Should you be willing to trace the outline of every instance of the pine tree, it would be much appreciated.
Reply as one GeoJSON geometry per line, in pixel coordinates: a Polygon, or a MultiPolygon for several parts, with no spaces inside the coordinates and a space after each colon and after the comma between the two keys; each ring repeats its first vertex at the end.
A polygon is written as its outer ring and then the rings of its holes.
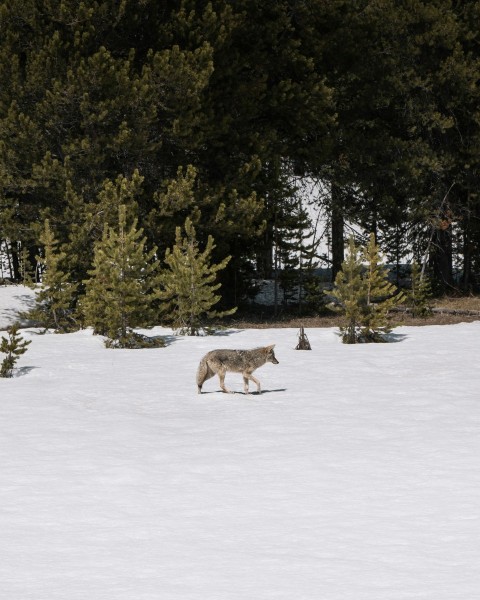
{"type": "Polygon", "coordinates": [[[210,332],[207,323],[210,319],[223,317],[232,314],[236,309],[217,311],[211,308],[220,300],[220,296],[214,293],[220,288],[220,283],[216,283],[218,272],[225,268],[231,257],[226,258],[217,264],[211,264],[211,254],[215,247],[213,237],[209,236],[205,249],[201,252],[196,236],[196,231],[191,221],[188,217],[185,221],[185,234],[183,238],[180,226],[176,228],[176,242],[172,249],[168,249],[165,256],[165,262],[168,267],[161,275],[161,289],[159,293],[160,299],[164,300],[167,317],[173,328],[183,335],[199,335],[203,332],[210,332]]]}
{"type": "Polygon", "coordinates": [[[355,244],[353,236],[350,238],[347,256],[342,265],[341,271],[336,275],[334,290],[330,293],[336,300],[340,308],[344,313],[345,323],[341,325],[340,330],[343,342],[350,344],[361,342],[377,342],[386,341],[385,335],[391,330],[388,323],[388,311],[403,300],[403,293],[396,293],[396,287],[388,281],[386,270],[381,264],[381,257],[373,234],[371,234],[367,246],[360,250],[355,244]]]}
{"type": "Polygon", "coordinates": [[[415,260],[412,264],[411,277],[411,288],[407,295],[407,302],[412,311],[413,316],[425,317],[431,314],[432,310],[430,301],[432,296],[431,286],[429,278],[422,272],[417,262],[415,260]]]}
{"type": "Polygon", "coordinates": [[[296,197],[289,207],[284,199],[286,214],[279,216],[278,220],[282,222],[280,226],[276,224],[274,228],[274,237],[276,245],[277,260],[281,267],[279,278],[280,285],[283,291],[284,302],[288,303],[293,300],[298,300],[298,310],[301,314],[305,297],[309,293],[309,301],[313,300],[314,277],[313,272],[317,264],[314,259],[319,242],[311,239],[312,235],[312,224],[308,213],[296,197]]]}
{"type": "Polygon", "coordinates": [[[82,310],[86,324],[93,327],[94,333],[107,336],[111,340],[110,345],[117,347],[137,347],[139,339],[131,329],[151,325],[153,310],[154,293],[152,287],[154,279],[158,272],[159,264],[155,257],[156,247],[147,253],[145,246],[146,242],[142,229],[137,229],[137,219],[127,228],[126,205],[120,205],[117,228],[105,226],[102,239],[95,244],[93,267],[89,272],[91,278],[85,281],[86,293],[82,303],[82,310]]]}
{"type": "MultiPolygon", "coordinates": [[[[0,180],[0,238],[11,242],[15,279],[21,278],[16,253],[17,243],[30,249],[38,244],[35,223],[39,215],[43,218],[55,214],[57,234],[79,281],[85,278],[92,254],[93,241],[102,235],[103,222],[97,237],[96,228],[102,208],[94,206],[104,180],[115,181],[119,174],[129,178],[136,168],[147,181],[142,194],[137,196],[143,226],[151,206],[151,199],[167,177],[171,177],[203,141],[195,126],[200,114],[199,103],[213,68],[210,45],[201,43],[189,52],[172,43],[169,32],[172,7],[154,2],[130,2],[54,0],[38,4],[35,0],[13,0],[0,6],[0,180]],[[76,215],[71,219],[72,205],[65,201],[67,195],[76,194],[85,206],[76,203],[76,215]],[[71,249],[66,244],[75,225],[71,249]],[[80,242],[80,254],[74,251],[80,242]]],[[[156,231],[148,231],[150,243],[159,237],[156,231]]]]}
{"type": "Polygon", "coordinates": [[[59,244],[50,226],[49,220],[45,219],[44,228],[39,240],[44,247],[44,256],[37,256],[37,260],[42,270],[41,287],[36,296],[36,304],[34,308],[23,315],[27,319],[32,320],[45,329],[52,328],[61,333],[71,331],[78,327],[75,317],[74,303],[76,290],[78,285],[69,281],[69,274],[62,269],[66,254],[58,249],[59,244]]]}
{"type": "Polygon", "coordinates": [[[7,328],[8,339],[2,336],[0,344],[0,352],[6,354],[5,357],[0,365],[0,377],[7,378],[12,377],[15,365],[19,358],[27,351],[27,346],[32,342],[24,340],[18,333],[19,325],[20,324],[17,323],[7,328]]]}
{"type": "Polygon", "coordinates": [[[327,293],[335,298],[337,310],[342,310],[344,314],[343,322],[340,327],[340,332],[342,337],[342,341],[347,344],[353,344],[359,341],[361,328],[363,317],[363,308],[366,304],[367,290],[362,274],[363,269],[359,250],[355,243],[353,236],[350,236],[347,255],[342,265],[341,270],[337,273],[334,284],[334,289],[327,293]]]}
{"type": "Polygon", "coordinates": [[[386,268],[381,264],[382,258],[373,233],[371,233],[367,244],[362,253],[362,260],[367,265],[363,276],[366,288],[366,303],[364,307],[360,339],[366,342],[378,342],[385,341],[385,335],[391,331],[388,321],[388,311],[403,301],[404,297],[403,293],[397,293],[397,287],[389,282],[386,268]]]}

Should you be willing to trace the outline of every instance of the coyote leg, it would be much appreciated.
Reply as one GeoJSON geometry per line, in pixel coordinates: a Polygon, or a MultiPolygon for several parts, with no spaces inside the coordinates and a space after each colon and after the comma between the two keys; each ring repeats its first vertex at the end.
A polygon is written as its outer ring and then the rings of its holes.
{"type": "Polygon", "coordinates": [[[220,382],[220,386],[223,392],[228,393],[233,393],[225,387],[225,379],[226,371],[219,371],[218,374],[220,382]]]}
{"type": "Polygon", "coordinates": [[[250,375],[250,379],[256,384],[257,388],[257,393],[260,394],[261,394],[261,388],[260,381],[256,379],[253,375],[250,375]]]}
{"type": "Polygon", "coordinates": [[[244,381],[244,389],[246,394],[249,394],[248,388],[249,384],[249,380],[250,380],[256,384],[257,388],[257,393],[261,395],[261,386],[259,380],[258,380],[250,373],[245,373],[243,377],[244,381]]]}

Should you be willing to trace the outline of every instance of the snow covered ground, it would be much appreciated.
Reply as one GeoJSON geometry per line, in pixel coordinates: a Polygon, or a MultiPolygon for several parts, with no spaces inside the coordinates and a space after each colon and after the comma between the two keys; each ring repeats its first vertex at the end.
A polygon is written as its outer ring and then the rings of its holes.
{"type": "MultiPolygon", "coordinates": [[[[109,350],[89,330],[67,335],[39,335],[36,329],[22,329],[22,336],[33,341],[21,359],[16,378],[0,380],[0,599],[11,600],[472,600],[480,595],[480,380],[479,357],[480,323],[396,329],[396,344],[345,346],[332,329],[307,329],[312,351],[296,351],[296,329],[230,330],[218,337],[180,338],[159,327],[153,333],[167,335],[168,347],[148,350],[109,350]],[[196,394],[195,371],[202,354],[216,347],[245,348],[275,343],[279,365],[266,364],[257,373],[265,391],[264,395],[220,394],[217,378],[206,382],[203,395],[196,394]]],[[[0,286],[0,330],[14,319],[14,310],[32,297],[28,289],[0,286]]],[[[242,377],[229,373],[226,384],[240,392],[242,377]]]]}

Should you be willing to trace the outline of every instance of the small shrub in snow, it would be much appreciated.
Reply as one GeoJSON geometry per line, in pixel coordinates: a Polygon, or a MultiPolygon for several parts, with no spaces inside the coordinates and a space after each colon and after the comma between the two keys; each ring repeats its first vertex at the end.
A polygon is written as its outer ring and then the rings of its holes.
{"type": "Polygon", "coordinates": [[[115,339],[110,338],[106,340],[105,345],[108,348],[117,349],[134,349],[151,348],[164,347],[165,343],[164,339],[160,337],[150,337],[131,331],[127,331],[125,335],[115,339]]]}
{"type": "Polygon", "coordinates": [[[407,295],[407,302],[411,310],[414,317],[426,317],[432,315],[432,307],[431,303],[432,293],[430,280],[422,271],[418,263],[414,262],[412,266],[411,288],[407,295]]]}
{"type": "Polygon", "coordinates": [[[27,347],[32,341],[25,341],[18,333],[19,324],[15,324],[7,328],[8,337],[6,338],[2,336],[0,346],[0,352],[6,355],[0,366],[0,377],[7,378],[12,377],[15,365],[19,358],[26,352],[27,347]]]}

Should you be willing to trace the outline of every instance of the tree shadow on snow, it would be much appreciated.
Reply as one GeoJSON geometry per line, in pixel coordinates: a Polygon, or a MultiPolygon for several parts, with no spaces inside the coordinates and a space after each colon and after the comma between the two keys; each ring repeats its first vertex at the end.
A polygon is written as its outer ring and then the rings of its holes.
{"type": "Polygon", "coordinates": [[[39,367],[29,366],[23,366],[25,367],[20,367],[15,369],[13,373],[13,378],[16,378],[24,376],[29,374],[33,370],[38,368],[39,367]]]}
{"type": "Polygon", "coordinates": [[[155,340],[162,339],[165,347],[169,346],[179,339],[174,335],[157,335],[155,336],[147,336],[151,338],[149,339],[155,340]]]}
{"type": "Polygon", "coordinates": [[[237,334],[242,332],[242,330],[238,329],[228,329],[224,330],[217,330],[212,334],[207,337],[226,337],[230,336],[234,334],[237,334]]]}
{"type": "Polygon", "coordinates": [[[406,334],[390,333],[385,336],[388,343],[397,343],[401,342],[408,337],[406,334]]]}
{"type": "Polygon", "coordinates": [[[21,294],[13,296],[13,299],[17,301],[22,305],[22,310],[21,308],[20,312],[28,310],[34,308],[36,304],[36,299],[30,295],[24,294],[21,294]]]}
{"type": "Polygon", "coordinates": [[[10,323],[19,322],[23,328],[32,325],[32,322],[24,318],[20,313],[27,312],[35,307],[35,299],[28,295],[19,294],[12,297],[15,303],[20,305],[20,308],[3,308],[0,312],[0,317],[7,320],[10,323]]]}

